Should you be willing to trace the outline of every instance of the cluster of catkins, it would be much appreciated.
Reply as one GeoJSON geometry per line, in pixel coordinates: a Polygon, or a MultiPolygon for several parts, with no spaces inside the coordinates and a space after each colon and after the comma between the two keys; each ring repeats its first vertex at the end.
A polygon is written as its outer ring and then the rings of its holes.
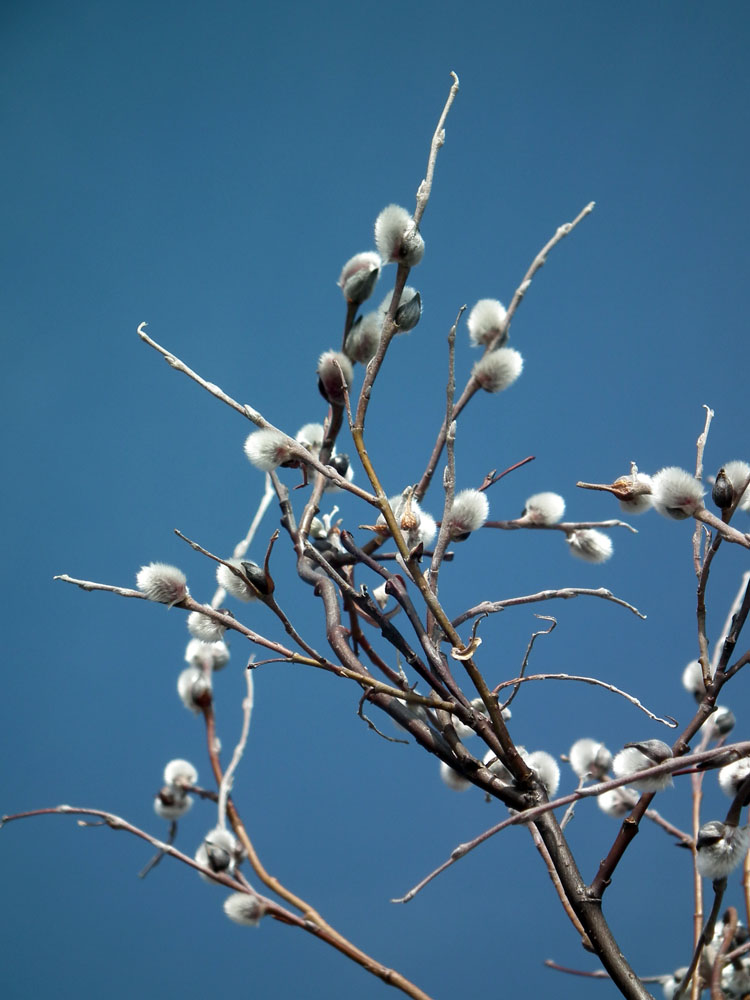
{"type": "MultiPolygon", "coordinates": [[[[733,922],[728,912],[723,919],[717,921],[712,940],[704,947],[698,970],[704,989],[711,982],[713,967],[719,954],[726,955],[747,945],[750,940],[748,929],[739,921],[733,922]],[[728,943],[723,939],[731,934],[728,943]]],[[[750,954],[746,952],[723,964],[719,981],[720,995],[726,1000],[745,1000],[750,994],[750,954]]],[[[681,967],[662,979],[662,989],[665,1000],[672,1000],[688,971],[688,967],[681,967]]],[[[689,990],[682,996],[689,996],[689,990]]]]}

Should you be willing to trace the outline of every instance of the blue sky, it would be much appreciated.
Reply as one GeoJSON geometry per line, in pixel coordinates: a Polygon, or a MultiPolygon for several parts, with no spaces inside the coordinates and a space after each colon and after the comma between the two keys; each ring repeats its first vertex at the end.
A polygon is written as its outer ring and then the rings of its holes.
{"type": "MultiPolygon", "coordinates": [[[[51,582],[57,572],[130,587],[141,564],[158,559],[182,565],[197,599],[212,596],[212,567],[172,534],[175,527],[223,554],[244,534],[263,487],[241,452],[248,424],[168,367],[137,339],[137,323],[187,363],[289,432],[326,415],[313,378],[317,356],[340,341],[344,309],[335,281],[346,258],[371,246],[374,217],[391,201],[411,208],[453,69],[462,79],[422,229],[428,250],[412,278],[425,303],[421,325],[398,341],[376,387],[368,421],[367,445],[389,491],[419,478],[443,412],[447,332],[460,306],[488,296],[508,300],[540,246],[592,199],[597,209],[551,254],[514,319],[510,342],[525,356],[524,376],[504,396],[475,399],[458,425],[458,486],[533,454],[536,460],[492,489],[492,517],[514,517],[533,491],[559,491],[576,521],[618,516],[607,496],[575,491],[576,480],[609,481],[630,468],[692,467],[705,403],[717,411],[706,452],[707,473],[747,453],[748,10],[746,4],[475,3],[316,4],[88,2],[9,4],[2,31],[4,358],[2,377],[7,623],[2,812],[68,803],[106,808],[162,835],[150,804],[167,759],[187,756],[209,780],[200,726],[175,697],[186,637],[182,613],[51,582]]],[[[560,977],[541,966],[544,957],[590,969],[525,832],[514,829],[468,857],[405,908],[389,904],[464,841],[503,815],[476,792],[450,794],[421,750],[383,742],[356,719],[357,690],[328,677],[278,663],[257,671],[254,729],[234,791],[266,865],[345,933],[438,998],[494,990],[503,995],[614,996],[607,984],[560,977]]],[[[137,841],[54,816],[2,830],[6,996],[200,997],[243,990],[287,1000],[303,995],[382,997],[387,988],[316,941],[270,922],[252,934],[230,924],[219,910],[223,896],[177,864],[162,864],[145,882],[135,878],[149,852],[137,841]]],[[[614,531],[615,556],[601,567],[573,561],[557,533],[487,533],[464,544],[440,582],[449,609],[549,587],[608,587],[649,614],[645,623],[609,603],[582,600],[507,612],[484,625],[485,671],[494,682],[515,675],[538,612],[557,615],[558,629],[535,646],[533,668],[592,674],[627,688],[656,712],[687,722],[692,706],[678,679],[696,649],[690,527],[647,515],[636,534],[614,531]]],[[[691,904],[689,860],[649,826],[630,850],[607,897],[607,914],[639,973],[665,972],[688,961],[691,904]]],[[[561,754],[582,734],[606,739],[611,748],[667,732],[606,692],[552,683],[527,687],[514,706],[513,733],[526,746],[561,754]]],[[[617,829],[586,802],[569,829],[584,875],[592,876],[617,829]]],[[[215,685],[222,740],[230,748],[239,730],[246,649],[235,639],[232,663],[215,685]]],[[[280,597],[302,631],[322,645],[320,608],[285,563],[282,541],[275,555],[280,597]]],[[[721,551],[709,593],[712,636],[717,635],[748,559],[741,551],[721,551]]],[[[197,805],[181,826],[178,844],[192,854],[214,815],[197,805]]],[[[688,789],[678,785],[658,806],[675,824],[689,823],[688,789]]],[[[456,353],[460,385],[475,359],[463,326],[456,353]]],[[[745,736],[740,676],[728,698],[745,736]]],[[[368,518],[346,497],[341,516],[354,528],[368,518]]],[[[278,637],[276,625],[253,607],[247,622],[278,637]]],[[[278,519],[273,510],[262,526],[256,559],[278,519]]],[[[373,299],[379,303],[394,275],[385,272],[373,299]]],[[[707,802],[725,808],[707,779],[707,802]]]]}

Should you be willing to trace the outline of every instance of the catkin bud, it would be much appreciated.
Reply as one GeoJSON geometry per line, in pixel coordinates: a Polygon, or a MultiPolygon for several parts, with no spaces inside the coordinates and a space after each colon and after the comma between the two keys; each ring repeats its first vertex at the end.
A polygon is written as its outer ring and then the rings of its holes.
{"type": "Polygon", "coordinates": [[[719,769],[718,776],[718,780],[721,790],[729,797],[733,799],[736,795],[742,783],[750,774],[750,758],[746,757],[731,763],[719,769]]]}
{"type": "Polygon", "coordinates": [[[353,369],[349,358],[343,353],[330,350],[320,355],[317,368],[319,392],[331,405],[343,406],[345,401],[345,391],[348,392],[353,381],[353,369]]]}
{"type": "Polygon", "coordinates": [[[440,764],[440,776],[445,785],[452,790],[461,792],[469,789],[472,783],[465,778],[457,771],[447,764],[441,761],[440,764]]]}
{"type": "Polygon", "coordinates": [[[638,800],[638,794],[630,788],[621,786],[602,793],[597,799],[598,804],[604,813],[615,818],[622,818],[630,812],[638,800]]]}
{"type": "Polygon", "coordinates": [[[714,503],[719,509],[723,510],[731,507],[734,497],[734,490],[731,481],[726,474],[724,468],[721,468],[716,477],[712,490],[712,499],[714,503]]]}
{"type": "Polygon", "coordinates": [[[357,318],[347,336],[344,348],[344,352],[351,361],[366,365],[377,352],[380,341],[383,323],[383,317],[380,310],[375,310],[357,318]]]}
{"type": "Polygon", "coordinates": [[[550,525],[555,524],[561,520],[565,511],[565,502],[563,497],[553,492],[542,492],[531,496],[526,499],[522,517],[533,524],[550,525]]]}
{"type": "Polygon", "coordinates": [[[493,299],[481,299],[474,306],[469,314],[467,322],[471,342],[475,345],[485,345],[495,340],[494,347],[502,347],[508,339],[508,335],[506,323],[507,311],[500,301],[493,299]]]}
{"type": "Polygon", "coordinates": [[[566,536],[570,553],[585,561],[593,563],[601,563],[610,558],[613,552],[613,543],[607,534],[595,529],[577,529],[566,536]]]}
{"type": "Polygon", "coordinates": [[[225,631],[225,626],[207,615],[196,611],[189,614],[187,620],[187,627],[191,635],[198,640],[206,642],[214,642],[221,639],[225,631]]]}
{"type": "Polygon", "coordinates": [[[489,503],[484,493],[474,489],[467,489],[458,493],[455,497],[448,518],[450,536],[453,541],[464,541],[469,537],[470,533],[480,528],[487,519],[489,512],[489,503]]]}
{"type": "Polygon", "coordinates": [[[182,601],[189,594],[184,573],[176,567],[168,564],[155,562],[141,568],[137,574],[136,579],[138,589],[151,601],[162,603],[172,606],[182,601]]]}
{"type": "MultiPolygon", "coordinates": [[[[422,306],[420,293],[411,286],[406,286],[402,291],[394,317],[396,332],[401,333],[407,332],[413,329],[421,319],[422,306]]],[[[384,298],[379,307],[378,312],[380,316],[380,329],[391,305],[392,293],[384,298]]]]}
{"type": "MultiPolygon", "coordinates": [[[[239,852],[237,842],[232,833],[222,827],[216,827],[208,833],[195,853],[195,861],[217,873],[233,874],[239,852]]],[[[213,881],[210,877],[202,872],[199,872],[200,877],[206,881],[213,881]]]]}
{"type": "Polygon", "coordinates": [[[194,638],[187,644],[185,652],[185,661],[192,666],[199,667],[205,670],[215,671],[224,668],[230,659],[230,652],[225,642],[221,640],[209,642],[194,638]]]}
{"type": "Polygon", "coordinates": [[[184,785],[195,785],[198,780],[198,774],[197,770],[191,762],[183,759],[175,759],[168,762],[165,767],[163,777],[166,784],[179,786],[184,785]]]}
{"type": "MultiPolygon", "coordinates": [[[[750,464],[744,461],[738,460],[734,460],[724,464],[723,470],[725,475],[731,483],[733,491],[733,501],[735,496],[750,476],[750,464]]],[[[739,506],[744,511],[750,511],[750,486],[743,493],[739,506]]]]}
{"type": "Polygon", "coordinates": [[[703,680],[702,669],[699,660],[692,660],[685,666],[682,676],[682,684],[685,690],[692,694],[699,703],[705,694],[705,686],[703,680]]]}
{"type": "Polygon", "coordinates": [[[356,255],[346,262],[342,270],[338,283],[341,288],[345,298],[348,302],[359,305],[370,297],[380,274],[381,262],[379,255],[371,250],[356,255]]]}
{"type": "MultiPolygon", "coordinates": [[[[629,744],[615,756],[612,767],[616,777],[621,778],[636,776],[638,772],[662,763],[671,758],[672,754],[671,748],[661,740],[648,740],[635,744],[629,744]]],[[[644,792],[650,792],[662,790],[672,784],[671,774],[666,774],[630,781],[629,786],[644,792]]]]}
{"type": "Polygon", "coordinates": [[[257,926],[266,911],[266,906],[260,898],[253,893],[236,892],[227,897],[223,904],[223,910],[228,918],[239,925],[250,926],[257,926]]]}
{"type": "Polygon", "coordinates": [[[482,389],[490,393],[497,393],[503,391],[513,384],[521,374],[523,367],[523,359],[520,353],[512,348],[501,347],[488,353],[473,366],[472,374],[482,389]]]}
{"type": "Polygon", "coordinates": [[[652,494],[654,508],[663,515],[675,519],[687,519],[703,508],[703,490],[700,482],[687,472],[677,467],[666,467],[655,474],[652,479],[652,494]]]}
{"type": "Polygon", "coordinates": [[[181,818],[192,808],[193,802],[192,797],[186,794],[183,790],[171,785],[165,785],[155,797],[153,805],[154,811],[160,818],[171,821],[181,818]]]}
{"type": "Polygon", "coordinates": [[[323,443],[324,437],[324,428],[322,424],[318,423],[309,423],[302,426],[297,432],[294,439],[308,451],[317,458],[323,443]]]}
{"type": "Polygon", "coordinates": [[[264,428],[251,433],[247,438],[244,445],[244,450],[247,457],[252,464],[261,471],[269,472],[280,466],[295,466],[299,464],[298,459],[294,457],[294,448],[290,439],[280,432],[271,428],[264,428]]]}
{"type": "Polygon", "coordinates": [[[736,723],[736,719],[732,711],[726,706],[717,706],[716,710],[707,722],[707,728],[710,734],[710,738],[717,740],[731,732],[736,723]]]}
{"type": "Polygon", "coordinates": [[[569,752],[569,762],[575,774],[580,778],[591,778],[595,780],[601,780],[607,775],[612,763],[612,755],[603,743],[589,738],[581,738],[572,745],[569,752]]]}
{"type": "MultiPolygon", "coordinates": [[[[239,577],[227,566],[223,564],[218,564],[216,572],[217,583],[232,596],[241,601],[248,602],[257,600],[259,587],[251,586],[247,580],[239,577]]],[[[255,563],[244,563],[239,559],[234,558],[226,561],[241,571],[246,578],[248,575],[245,565],[252,566],[259,569],[255,563]]]]}
{"type": "Polygon", "coordinates": [[[526,762],[538,779],[544,786],[549,799],[554,796],[559,786],[560,774],[559,767],[554,757],[546,751],[534,751],[528,755],[526,762]]]}
{"type": "Polygon", "coordinates": [[[200,667],[190,666],[181,672],[177,681],[178,694],[184,705],[191,711],[197,714],[201,712],[203,707],[210,704],[212,695],[210,676],[205,673],[200,667]]]}
{"type": "Polygon", "coordinates": [[[422,259],[424,252],[424,241],[410,213],[403,207],[391,203],[380,213],[375,224],[375,243],[380,256],[384,262],[394,262],[404,264],[410,267],[417,265],[422,259]]]}

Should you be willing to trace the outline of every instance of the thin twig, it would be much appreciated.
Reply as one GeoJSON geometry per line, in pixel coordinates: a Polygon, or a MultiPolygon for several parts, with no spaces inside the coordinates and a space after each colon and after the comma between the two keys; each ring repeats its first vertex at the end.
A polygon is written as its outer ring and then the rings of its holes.
{"type": "Polygon", "coordinates": [[[218,827],[226,828],[226,804],[229,792],[232,787],[234,774],[243,756],[248,737],[254,700],[254,690],[253,671],[248,669],[245,673],[247,688],[247,694],[242,703],[243,715],[243,721],[240,736],[232,756],[230,763],[224,773],[219,787],[218,804],[218,827]]]}
{"type": "Polygon", "coordinates": [[[438,153],[445,141],[445,134],[444,125],[451,107],[459,89],[459,77],[452,70],[450,74],[453,79],[453,83],[433,136],[430,148],[426,173],[425,177],[418,187],[416,206],[413,218],[416,225],[420,223],[431,193],[433,177],[438,153]]]}
{"type": "Polygon", "coordinates": [[[546,590],[533,594],[493,602],[485,601],[464,612],[452,621],[453,626],[457,627],[474,617],[483,614],[490,614],[499,612],[509,607],[556,599],[570,599],[580,596],[591,596],[607,600],[626,608],[643,620],[647,617],[635,607],[627,602],[614,596],[611,591],[604,588],[595,589],[566,587],[554,590],[546,590]]]}
{"type": "MultiPolygon", "coordinates": [[[[534,675],[520,676],[500,683],[494,687],[493,692],[497,693],[504,688],[511,686],[515,687],[530,681],[543,680],[567,680],[581,682],[601,687],[624,698],[643,712],[650,718],[671,728],[676,728],[678,725],[677,721],[670,717],[660,717],[649,710],[635,697],[611,684],[592,677],[559,673],[545,673],[534,675]]],[[[534,636],[546,634],[553,629],[533,634],[534,636]]]]}

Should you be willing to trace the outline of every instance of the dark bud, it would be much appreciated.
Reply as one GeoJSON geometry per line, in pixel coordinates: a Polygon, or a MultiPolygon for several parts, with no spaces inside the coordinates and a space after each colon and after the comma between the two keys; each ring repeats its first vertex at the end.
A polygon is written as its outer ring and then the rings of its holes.
{"type": "Polygon", "coordinates": [[[345,477],[349,469],[350,465],[349,455],[342,453],[331,457],[328,463],[340,476],[345,477]]]}
{"type": "Polygon", "coordinates": [[[421,316],[422,307],[420,294],[417,291],[414,296],[407,302],[402,302],[396,311],[395,318],[395,323],[400,332],[407,332],[413,329],[417,324],[421,316]]]}
{"type": "Polygon", "coordinates": [[[713,501],[718,508],[723,510],[728,508],[732,505],[734,498],[734,489],[730,480],[722,467],[717,475],[712,491],[712,497],[713,501]]]}
{"type": "Polygon", "coordinates": [[[256,589],[261,596],[267,596],[270,592],[269,582],[263,569],[257,563],[250,561],[242,561],[240,564],[243,572],[249,584],[256,589]]]}

